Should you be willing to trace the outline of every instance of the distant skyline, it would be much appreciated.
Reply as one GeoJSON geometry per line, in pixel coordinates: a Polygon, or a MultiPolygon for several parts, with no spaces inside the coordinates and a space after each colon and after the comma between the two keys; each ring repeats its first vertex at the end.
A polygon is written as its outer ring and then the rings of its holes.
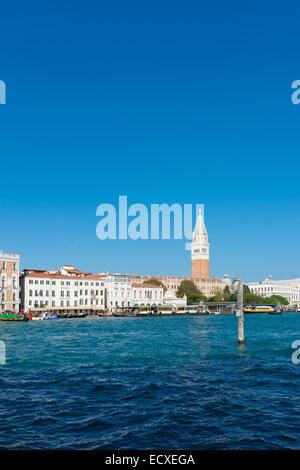
{"type": "Polygon", "coordinates": [[[2,5],[0,80],[6,83],[6,105],[0,104],[1,206],[0,233],[0,250],[21,254],[21,267],[51,269],[67,263],[92,272],[115,271],[141,274],[190,276],[190,252],[185,250],[185,240],[99,240],[96,236],[96,208],[103,203],[117,204],[119,195],[127,195],[129,204],[205,204],[205,221],[210,244],[210,274],[221,278],[226,272],[231,278],[240,275],[246,282],[261,280],[271,274],[274,279],[300,278],[299,234],[300,230],[299,149],[300,106],[291,103],[292,82],[300,78],[298,62],[299,6],[273,3],[271,7],[255,0],[242,8],[240,2],[206,4],[194,1],[182,2],[154,1],[148,4],[136,2],[53,1],[45,7],[34,0],[2,5]]]}

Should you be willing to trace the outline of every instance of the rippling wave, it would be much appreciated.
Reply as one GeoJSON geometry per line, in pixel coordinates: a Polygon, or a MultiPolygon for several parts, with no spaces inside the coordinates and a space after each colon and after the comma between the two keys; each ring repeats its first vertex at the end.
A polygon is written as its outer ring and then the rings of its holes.
{"type": "Polygon", "coordinates": [[[237,347],[237,320],[234,316],[224,315],[204,317],[156,318],[109,318],[70,320],[18,324],[0,323],[0,339],[6,341],[7,363],[0,367],[0,448],[5,449],[186,449],[253,449],[299,448],[300,426],[299,384],[300,367],[291,363],[291,343],[300,337],[300,314],[285,314],[280,316],[250,315],[246,317],[246,348],[237,347]]]}

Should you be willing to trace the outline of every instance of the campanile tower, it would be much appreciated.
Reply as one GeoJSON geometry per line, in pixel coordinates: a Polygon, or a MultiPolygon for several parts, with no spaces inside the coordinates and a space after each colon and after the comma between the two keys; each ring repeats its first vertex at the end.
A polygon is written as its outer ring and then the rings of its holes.
{"type": "Polygon", "coordinates": [[[209,248],[208,237],[206,229],[200,207],[199,212],[196,224],[193,234],[192,248],[191,253],[191,275],[192,279],[209,279],[209,248]]]}

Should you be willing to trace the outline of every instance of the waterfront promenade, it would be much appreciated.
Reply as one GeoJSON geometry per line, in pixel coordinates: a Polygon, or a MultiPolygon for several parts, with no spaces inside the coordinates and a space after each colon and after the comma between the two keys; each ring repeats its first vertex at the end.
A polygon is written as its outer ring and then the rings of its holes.
{"type": "Polygon", "coordinates": [[[299,405],[300,381],[300,367],[291,362],[293,340],[300,339],[300,314],[289,313],[276,316],[254,314],[246,316],[245,347],[237,347],[237,318],[233,315],[214,315],[202,317],[144,318],[93,318],[12,324],[0,323],[0,338],[6,342],[7,364],[1,366],[0,383],[0,448],[39,449],[53,448],[64,449],[164,449],[258,449],[299,448],[300,432],[300,409],[299,405]]]}

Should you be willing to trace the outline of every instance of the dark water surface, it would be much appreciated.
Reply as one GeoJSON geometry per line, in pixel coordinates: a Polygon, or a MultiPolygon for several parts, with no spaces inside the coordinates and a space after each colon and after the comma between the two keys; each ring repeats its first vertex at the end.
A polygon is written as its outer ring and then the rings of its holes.
{"type": "Polygon", "coordinates": [[[246,347],[237,347],[237,318],[231,315],[201,317],[155,318],[107,318],[18,323],[0,322],[0,339],[6,342],[7,364],[0,366],[0,448],[39,449],[55,448],[68,449],[255,449],[300,448],[300,366],[291,363],[292,341],[300,339],[300,315],[288,313],[280,316],[262,315],[246,315],[246,347]]]}

